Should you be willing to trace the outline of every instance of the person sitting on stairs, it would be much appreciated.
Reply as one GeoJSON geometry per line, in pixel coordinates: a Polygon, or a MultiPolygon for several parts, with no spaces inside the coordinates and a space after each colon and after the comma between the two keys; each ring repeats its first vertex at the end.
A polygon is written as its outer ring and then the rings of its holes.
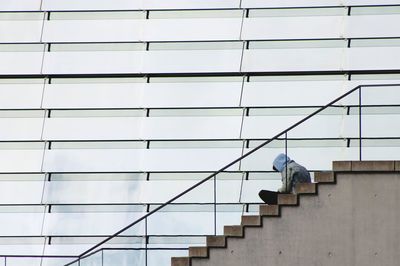
{"type": "Polygon", "coordinates": [[[273,169],[281,173],[282,181],[282,185],[278,192],[283,193],[295,193],[295,188],[297,183],[311,183],[311,179],[310,174],[307,169],[303,166],[290,159],[287,155],[282,153],[277,156],[273,162],[273,169]]]}
{"type": "Polygon", "coordinates": [[[296,193],[295,188],[297,183],[310,183],[311,181],[310,175],[307,169],[294,161],[284,154],[279,154],[273,162],[273,170],[281,172],[282,181],[282,185],[278,192],[266,190],[261,190],[259,193],[259,197],[266,203],[270,205],[276,205],[278,202],[278,194],[283,193],[296,193]]]}

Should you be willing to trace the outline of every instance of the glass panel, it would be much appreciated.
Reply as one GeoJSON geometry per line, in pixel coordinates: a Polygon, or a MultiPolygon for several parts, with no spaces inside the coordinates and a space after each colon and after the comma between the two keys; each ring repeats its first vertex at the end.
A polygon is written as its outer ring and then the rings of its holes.
{"type": "Polygon", "coordinates": [[[164,19],[179,18],[177,19],[186,18],[241,18],[243,14],[243,10],[193,10],[189,11],[150,11],[149,14],[149,18],[152,19],[164,19]]]}
{"type": "Polygon", "coordinates": [[[41,78],[23,78],[15,79],[9,78],[3,78],[1,79],[0,80],[0,84],[44,84],[45,79],[41,78]]]}
{"type": "Polygon", "coordinates": [[[51,112],[51,116],[52,118],[61,117],[140,117],[145,116],[145,111],[143,110],[52,110],[51,112]]]}
{"type": "Polygon", "coordinates": [[[176,247],[188,247],[189,244],[190,246],[197,245],[206,245],[206,238],[203,236],[149,236],[149,242],[148,247],[151,248],[159,248],[171,246],[176,247]]]}
{"type": "Polygon", "coordinates": [[[40,181],[24,181],[20,180],[2,181],[2,185],[0,189],[0,202],[3,204],[40,204],[43,191],[43,179],[40,181]]]}
{"type": "Polygon", "coordinates": [[[378,105],[378,108],[365,108],[362,113],[369,114],[399,114],[399,108],[398,106],[400,102],[400,83],[392,83],[393,85],[398,84],[398,86],[386,86],[366,87],[362,87],[362,105],[378,105]],[[394,105],[393,107],[387,106],[382,105],[394,105]]]}
{"type": "Polygon", "coordinates": [[[241,82],[243,81],[243,77],[228,76],[207,76],[203,77],[149,77],[149,82],[152,83],[194,83],[213,82],[241,82]]]}
{"type": "Polygon", "coordinates": [[[348,50],[348,68],[355,70],[363,70],[370,69],[368,70],[383,69],[394,69],[398,67],[398,61],[397,59],[400,54],[400,47],[354,47],[348,50]]]}
{"type": "Polygon", "coordinates": [[[41,0],[21,0],[17,1],[0,1],[0,9],[4,11],[39,11],[40,9],[41,4],[41,0]]]}
{"type": "Polygon", "coordinates": [[[0,172],[10,172],[23,173],[25,172],[30,173],[41,172],[42,161],[43,157],[43,150],[0,150],[0,160],[2,163],[0,166],[0,172]]]}
{"type": "Polygon", "coordinates": [[[16,84],[15,80],[9,80],[9,83],[0,79],[0,109],[39,109],[41,106],[42,95],[43,89],[43,85],[44,80],[36,79],[38,80],[32,80],[32,83],[28,82],[24,83],[22,78],[20,84],[16,84]],[[42,84],[34,84],[35,82],[37,83],[41,82],[42,84]],[[21,97],[22,94],[25,97],[21,97]]]}
{"type": "Polygon", "coordinates": [[[44,44],[0,44],[0,52],[43,52],[45,47],[44,44]]]}
{"type": "Polygon", "coordinates": [[[347,80],[347,76],[345,75],[308,75],[288,76],[283,75],[281,76],[250,76],[250,82],[268,82],[285,81],[283,82],[290,81],[327,81],[332,80],[330,81],[343,80],[347,80]]]}
{"type": "Polygon", "coordinates": [[[103,266],[103,255],[101,251],[100,251],[96,253],[91,255],[91,256],[81,259],[80,259],[78,264],[81,266],[103,266]]]}
{"type": "Polygon", "coordinates": [[[284,16],[291,17],[314,16],[341,16],[347,14],[347,8],[343,7],[336,7],[332,8],[299,8],[281,9],[277,8],[271,9],[249,9],[249,17],[286,17],[284,16]]]}
{"type": "Polygon", "coordinates": [[[241,116],[243,111],[242,109],[235,109],[231,108],[233,109],[151,109],[150,112],[149,116],[159,116],[157,117],[166,116],[180,116],[178,117],[187,116],[241,116]]]}
{"type": "MultiPolygon", "coordinates": [[[[40,42],[42,26],[43,22],[43,12],[40,17],[32,16],[36,14],[32,13],[18,13],[18,16],[10,16],[9,17],[10,13],[6,13],[0,12],[0,20],[2,27],[2,31],[0,37],[0,43],[21,43],[28,42],[35,43],[40,42]]],[[[34,46],[30,46],[24,45],[23,48],[19,47],[14,50],[21,51],[30,51],[34,46]],[[30,47],[31,49],[27,48],[30,47]]],[[[0,51],[7,51],[11,49],[5,49],[3,44],[0,51]]],[[[40,47],[44,47],[41,44],[40,47]]]]}
{"type": "Polygon", "coordinates": [[[372,6],[358,7],[356,6],[351,8],[351,15],[379,15],[396,14],[400,14],[400,6],[372,6]]]}
{"type": "MultiPolygon", "coordinates": [[[[271,172],[250,172],[248,175],[248,179],[251,180],[267,180],[280,181],[280,177],[281,178],[278,172],[274,172],[271,167],[270,171],[273,171],[271,172]]],[[[273,141],[271,144],[271,146],[274,142],[278,142],[277,141],[273,141]]],[[[261,144],[261,143],[262,142],[258,143],[261,144]]]]}
{"type": "Polygon", "coordinates": [[[243,42],[186,42],[180,43],[176,42],[170,43],[159,43],[153,42],[155,43],[149,43],[149,50],[230,50],[235,49],[235,50],[244,48],[243,47],[243,42]]]}
{"type": "Polygon", "coordinates": [[[52,205],[52,210],[51,208],[52,213],[72,213],[77,212],[90,213],[113,212],[142,212],[144,209],[144,205],[141,204],[137,205],[116,205],[112,204],[114,205],[52,205]]]}
{"type": "Polygon", "coordinates": [[[0,44],[0,72],[5,75],[10,74],[14,75],[17,74],[21,75],[26,74],[30,75],[35,74],[41,74],[41,69],[44,46],[35,44],[31,45],[19,44],[14,45],[0,44]],[[14,53],[17,51],[21,51],[21,53],[14,53]]]}
{"type": "Polygon", "coordinates": [[[67,0],[60,0],[56,1],[52,0],[43,0],[43,9],[46,10],[113,10],[139,10],[154,9],[158,10],[163,9],[194,9],[227,8],[239,8],[239,0],[231,0],[217,1],[211,0],[193,1],[169,0],[168,2],[161,0],[143,1],[120,0],[116,1],[102,0],[86,0],[83,2],[79,2],[67,0]]]}
{"type": "Polygon", "coordinates": [[[193,50],[175,50],[180,48],[178,47],[173,47],[174,51],[147,51],[144,56],[143,67],[143,73],[193,73],[208,72],[206,73],[215,72],[237,72],[239,71],[242,54],[242,49],[230,49],[228,50],[221,46],[222,49],[214,49],[214,47],[210,50],[205,50],[204,47],[188,47],[193,50]],[[160,64],[161,61],[169,63],[166,64],[160,64]]]}
{"type": "Polygon", "coordinates": [[[107,43],[85,44],[75,44],[70,43],[66,44],[52,44],[51,47],[51,52],[70,51],[144,51],[146,47],[145,44],[141,43],[107,43]]]}
{"type": "MultiPolygon", "coordinates": [[[[213,173],[211,172],[207,173],[203,172],[193,172],[181,173],[177,172],[177,173],[172,172],[166,173],[159,173],[155,172],[153,173],[149,173],[149,180],[172,180],[170,181],[179,180],[201,180],[213,173]]],[[[242,176],[242,172],[223,172],[218,175],[219,180],[241,180],[242,176]]]]}
{"type": "Polygon", "coordinates": [[[125,266],[145,266],[146,264],[146,251],[144,250],[135,250],[131,249],[131,250],[127,249],[129,250],[104,250],[103,253],[103,264],[99,264],[105,266],[112,266],[116,265],[125,266]]]}
{"type": "MultiPolygon", "coordinates": [[[[400,74],[352,74],[351,77],[352,80],[377,80],[381,82],[382,82],[385,80],[400,80],[400,74]]],[[[396,82],[397,84],[397,81],[396,82]]]]}
{"type": "Polygon", "coordinates": [[[141,149],[146,148],[147,144],[144,142],[139,142],[129,141],[131,142],[123,141],[104,142],[102,141],[95,141],[93,142],[52,142],[52,144],[51,148],[54,149],[141,149]]]}
{"type": "MultiPolygon", "coordinates": [[[[46,214],[46,219],[43,226],[43,234],[61,236],[59,235],[74,236],[107,236],[111,235],[138,219],[144,214],[140,212],[72,212],[66,213],[50,213],[46,214]]],[[[143,225],[128,229],[123,235],[144,235],[143,225]]],[[[127,244],[123,244],[124,247],[130,246],[127,244]]]]}
{"type": "Polygon", "coordinates": [[[1,173],[0,176],[0,180],[3,181],[43,181],[45,175],[43,174],[12,174],[14,173],[7,174],[1,173]]]}
{"type": "Polygon", "coordinates": [[[145,19],[146,15],[145,11],[113,11],[111,12],[52,12],[50,18],[52,20],[95,20],[116,19],[145,19]]]}
{"type": "Polygon", "coordinates": [[[150,141],[150,148],[215,148],[240,148],[244,145],[242,141],[150,141]]]}
{"type": "Polygon", "coordinates": [[[149,173],[149,179],[152,180],[199,180],[203,179],[212,173],[199,173],[201,172],[193,173],[159,173],[155,172],[153,173],[149,173]]]}
{"type": "Polygon", "coordinates": [[[116,1],[102,0],[86,0],[82,2],[81,1],[59,0],[56,1],[52,0],[43,0],[42,7],[43,10],[57,10],[62,11],[75,10],[79,11],[86,10],[92,10],[96,11],[101,10],[142,10],[143,7],[140,1],[120,0],[116,1]]]}
{"type": "Polygon", "coordinates": [[[296,41],[290,40],[292,41],[249,41],[249,49],[282,49],[305,48],[329,48],[342,47],[346,47],[348,41],[342,40],[306,40],[296,41]]]}
{"type": "Polygon", "coordinates": [[[302,114],[309,111],[312,106],[322,106],[343,94],[347,90],[351,88],[350,84],[347,84],[343,81],[316,81],[312,80],[308,81],[274,81],[271,78],[271,81],[265,82],[248,82],[244,83],[242,98],[242,106],[255,107],[261,107],[259,108],[250,108],[249,113],[251,115],[262,114],[269,115],[298,114],[302,114]]]}
{"type": "MultiPolygon", "coordinates": [[[[79,84],[75,83],[68,84],[63,81],[58,81],[58,84],[46,84],[45,91],[43,98],[43,105],[45,108],[58,109],[87,109],[91,108],[95,109],[106,108],[127,108],[131,109],[136,108],[142,108],[143,105],[142,100],[144,83],[140,82],[137,80],[130,83],[128,79],[119,83],[111,83],[113,80],[104,80],[103,83],[89,83],[91,80],[83,80],[83,82],[79,84]]],[[[73,80],[71,81],[67,80],[66,82],[73,82],[73,80]]]]}
{"type": "MultiPolygon", "coordinates": [[[[302,49],[257,49],[245,50],[243,56],[242,71],[256,72],[277,71],[309,71],[336,70],[343,69],[344,65],[344,49],[348,48],[316,48],[302,49]],[[276,64],[272,64],[269,62],[276,62],[276,64]]],[[[367,58],[364,54],[361,58],[367,58]]]]}
{"type": "MultiPolygon", "coordinates": [[[[347,139],[337,138],[339,139],[314,139],[310,138],[308,139],[291,139],[290,141],[291,147],[346,147],[347,139]]],[[[267,146],[277,148],[279,147],[282,148],[285,144],[283,139],[279,137],[279,139],[272,142],[267,146]]],[[[263,143],[263,142],[264,141],[261,140],[257,141],[250,141],[248,146],[251,148],[254,148],[263,143]]]]}
{"type": "MultiPolygon", "coordinates": [[[[43,73],[51,74],[62,73],[72,73],[95,74],[108,73],[106,74],[115,73],[138,73],[142,71],[142,67],[143,51],[98,51],[94,52],[92,51],[75,51],[53,52],[49,52],[45,53],[45,57],[43,63],[43,73]],[[104,64],[104,62],[108,62],[108,64],[104,64]]],[[[99,48],[114,49],[112,46],[108,46],[104,47],[103,44],[99,44],[99,48]]],[[[88,46],[82,45],[79,49],[89,48],[90,44],[88,46]]],[[[41,58],[39,62],[43,62],[41,58]]],[[[96,47],[90,47],[91,49],[96,47]]]]}
{"type": "Polygon", "coordinates": [[[339,16],[316,16],[312,17],[308,16],[309,17],[274,17],[252,18],[246,18],[243,23],[242,35],[242,39],[249,40],[303,40],[322,39],[326,40],[331,39],[343,39],[343,17],[339,16]],[[268,24],[268,28],[264,26],[268,24]]]}
{"type": "MultiPolygon", "coordinates": [[[[383,150],[383,149],[393,147],[400,147],[400,141],[399,137],[396,137],[392,139],[390,138],[386,138],[378,139],[380,138],[367,139],[369,138],[363,139],[362,144],[363,147],[378,147],[383,150]]],[[[349,144],[350,147],[359,147],[359,140],[357,139],[352,139],[349,144]]]]}
{"type": "Polygon", "coordinates": [[[145,180],[147,175],[144,173],[113,173],[107,174],[103,173],[89,174],[91,173],[85,174],[78,174],[56,173],[52,173],[51,176],[51,180],[54,181],[72,181],[77,180],[83,181],[87,180],[87,181],[91,180],[95,181],[96,180],[102,180],[106,181],[107,180],[111,181],[124,180],[145,180]]]}
{"type": "Polygon", "coordinates": [[[14,20],[18,21],[29,20],[43,20],[43,12],[14,12],[16,13],[10,12],[1,12],[0,15],[0,20],[8,20],[6,21],[14,20]]]}
{"type": "Polygon", "coordinates": [[[44,110],[17,110],[13,111],[9,110],[1,110],[0,113],[0,118],[43,118],[44,116],[44,110]]]}
{"type": "Polygon", "coordinates": [[[352,39],[351,42],[351,47],[389,47],[393,46],[396,47],[400,47],[400,39],[352,39]]]}
{"type": "MultiPolygon", "coordinates": [[[[269,116],[273,117],[280,116],[296,116],[307,115],[311,113],[312,111],[316,111],[318,107],[310,107],[286,108],[282,107],[278,108],[270,108],[266,107],[268,108],[250,108],[249,111],[249,117],[256,116],[269,116]]],[[[333,108],[330,110],[337,113],[339,111],[337,110],[333,108]]],[[[340,113],[340,108],[339,110],[340,113]]]]}
{"type": "MultiPolygon", "coordinates": [[[[62,258],[43,258],[40,265],[43,266],[57,266],[64,265],[74,260],[76,258],[64,258],[60,257],[62,258]]],[[[78,266],[75,264],[73,264],[73,266],[78,266]]],[[[97,264],[96,266],[98,266],[97,264]]]]}
{"type": "Polygon", "coordinates": [[[0,142],[0,150],[43,150],[45,146],[45,143],[43,142],[0,142]]]}
{"type": "Polygon", "coordinates": [[[171,262],[171,257],[181,257],[188,256],[188,250],[149,250],[148,253],[148,266],[169,265],[171,262]]]}
{"type": "MultiPolygon", "coordinates": [[[[146,82],[147,78],[139,77],[135,78],[51,78],[51,83],[54,84],[91,84],[89,83],[98,84],[102,84],[117,83],[115,84],[124,83],[142,83],[146,82]]],[[[49,85],[46,86],[50,86],[50,83],[49,85]]]]}
{"type": "Polygon", "coordinates": [[[6,263],[5,266],[40,266],[41,264],[42,259],[40,258],[34,258],[16,257],[7,257],[6,263]]]}

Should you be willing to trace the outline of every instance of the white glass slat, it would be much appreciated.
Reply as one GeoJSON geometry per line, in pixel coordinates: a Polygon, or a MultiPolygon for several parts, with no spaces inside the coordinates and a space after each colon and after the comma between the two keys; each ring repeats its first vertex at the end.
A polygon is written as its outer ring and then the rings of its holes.
{"type": "Polygon", "coordinates": [[[43,53],[39,52],[0,52],[0,73],[5,74],[40,74],[41,70],[42,58],[43,53]]]}
{"type": "Polygon", "coordinates": [[[285,39],[308,39],[339,38],[343,36],[343,24],[344,18],[340,16],[317,16],[315,17],[280,17],[258,18],[247,18],[244,20],[242,38],[246,40],[262,40],[285,39]]]}
{"type": "MultiPolygon", "coordinates": [[[[47,150],[44,161],[43,170],[50,172],[93,172],[150,171],[213,171],[218,169],[240,156],[242,149],[201,149],[197,150],[189,149],[169,149],[131,150],[127,149],[121,150],[112,149],[104,150],[80,150],[47,150]]],[[[237,169],[237,164],[230,169],[237,169]]]]}
{"type": "Polygon", "coordinates": [[[40,108],[43,88],[43,85],[39,84],[0,84],[0,109],[35,109],[40,108]]]}
{"type": "Polygon", "coordinates": [[[124,108],[185,107],[239,107],[242,82],[218,82],[216,83],[206,82],[204,83],[152,83],[130,84],[117,83],[107,84],[46,84],[45,94],[43,100],[43,106],[46,108],[69,108],[73,109],[82,108],[124,108]]]}
{"type": "Polygon", "coordinates": [[[49,20],[45,22],[43,33],[43,41],[46,42],[117,42],[128,41],[135,42],[142,40],[143,28],[143,20],[112,20],[108,19],[106,20],[49,20]]]}
{"type": "Polygon", "coordinates": [[[36,42],[40,42],[42,26],[43,21],[39,20],[31,21],[28,20],[24,21],[0,21],[0,43],[15,43],[32,42],[30,43],[36,42]]]}
{"type": "Polygon", "coordinates": [[[311,49],[259,49],[245,50],[244,53],[242,67],[242,71],[256,72],[271,71],[318,71],[339,70],[343,69],[345,60],[344,53],[345,49],[337,48],[313,48],[311,49]]]}
{"type": "Polygon", "coordinates": [[[19,0],[17,1],[0,1],[0,11],[36,11],[40,10],[40,8],[41,0],[19,0]]]}
{"type": "Polygon", "coordinates": [[[41,135],[43,124],[43,118],[0,118],[0,128],[3,128],[0,132],[0,140],[4,141],[19,140],[41,140],[41,135]]]}
{"type": "Polygon", "coordinates": [[[163,9],[208,9],[213,8],[217,9],[224,8],[238,8],[240,0],[222,0],[218,1],[208,0],[199,1],[193,0],[190,1],[186,0],[171,0],[167,2],[160,0],[148,0],[144,1],[138,0],[86,0],[83,2],[79,1],[61,0],[43,0],[43,10],[124,10],[163,9]]]}
{"type": "Polygon", "coordinates": [[[0,150],[0,160],[2,163],[0,166],[0,172],[41,172],[41,166],[43,154],[43,150],[0,150]]]}

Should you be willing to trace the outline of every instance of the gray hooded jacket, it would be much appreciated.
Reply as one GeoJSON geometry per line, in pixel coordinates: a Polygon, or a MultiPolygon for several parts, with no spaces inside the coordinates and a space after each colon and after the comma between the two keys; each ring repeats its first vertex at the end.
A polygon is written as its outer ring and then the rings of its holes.
{"type": "Polygon", "coordinates": [[[275,169],[281,172],[282,180],[282,187],[277,191],[285,193],[295,192],[295,185],[298,183],[311,183],[311,178],[309,173],[306,168],[298,164],[293,160],[284,154],[279,154],[275,159],[273,163],[275,169]]]}

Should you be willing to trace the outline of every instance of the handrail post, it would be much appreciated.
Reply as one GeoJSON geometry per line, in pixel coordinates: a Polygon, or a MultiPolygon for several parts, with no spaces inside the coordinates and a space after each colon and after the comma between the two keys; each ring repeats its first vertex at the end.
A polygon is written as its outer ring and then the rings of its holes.
{"type": "Polygon", "coordinates": [[[147,266],[148,262],[148,229],[147,216],[145,219],[145,266],[147,266]]]}
{"type": "MultiPolygon", "coordinates": [[[[288,192],[288,169],[287,165],[288,161],[286,156],[285,173],[285,192],[288,192]]],[[[287,130],[285,133],[285,155],[287,156],[288,147],[287,146],[288,141],[287,138],[287,130]]]]}
{"type": "Polygon", "coordinates": [[[360,86],[359,89],[358,93],[359,107],[358,121],[359,127],[359,160],[362,161],[362,86],[360,86]]]}
{"type": "Polygon", "coordinates": [[[214,205],[213,203],[214,211],[213,215],[214,217],[214,234],[216,237],[217,233],[217,201],[217,193],[216,189],[217,183],[217,175],[215,175],[214,178],[213,187],[214,193],[213,197],[214,205]]]}

